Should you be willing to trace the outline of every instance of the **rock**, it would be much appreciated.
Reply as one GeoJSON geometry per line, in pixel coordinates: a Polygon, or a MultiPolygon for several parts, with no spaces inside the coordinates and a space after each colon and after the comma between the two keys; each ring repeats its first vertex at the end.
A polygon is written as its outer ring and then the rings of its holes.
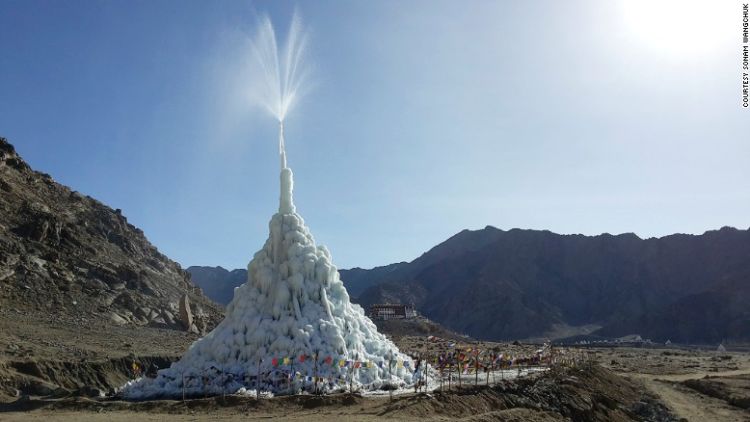
{"type": "Polygon", "coordinates": [[[175,318],[173,314],[169,311],[164,310],[162,314],[162,317],[166,324],[171,325],[175,325],[175,318]]]}
{"type": "Polygon", "coordinates": [[[197,320],[197,324],[196,325],[198,330],[198,334],[202,335],[206,334],[207,330],[206,324],[204,318],[202,318],[197,320]]]}
{"type": "Polygon", "coordinates": [[[104,391],[98,388],[90,386],[83,386],[73,393],[79,396],[90,397],[104,397],[105,395],[104,391]]]}
{"type": "Polygon", "coordinates": [[[14,270],[9,268],[4,269],[0,270],[0,281],[2,281],[8,278],[14,274],[14,270]]]}
{"type": "Polygon", "coordinates": [[[38,396],[50,396],[55,394],[56,388],[46,382],[32,380],[26,385],[22,388],[24,393],[33,395],[38,396]]]}
{"type": "Polygon", "coordinates": [[[179,305],[179,311],[180,321],[186,330],[190,330],[193,326],[193,316],[190,308],[189,297],[185,293],[180,300],[179,305]]]}
{"type": "Polygon", "coordinates": [[[103,306],[107,307],[111,306],[114,302],[116,298],[117,297],[111,294],[102,294],[101,297],[101,302],[103,306]]]}
{"type": "Polygon", "coordinates": [[[118,325],[123,325],[127,324],[127,320],[126,320],[121,316],[116,313],[112,312],[110,315],[110,320],[114,323],[118,325]]]}
{"type": "Polygon", "coordinates": [[[85,283],[87,287],[93,290],[103,290],[107,287],[105,283],[98,279],[90,279],[85,282],[85,283]]]}

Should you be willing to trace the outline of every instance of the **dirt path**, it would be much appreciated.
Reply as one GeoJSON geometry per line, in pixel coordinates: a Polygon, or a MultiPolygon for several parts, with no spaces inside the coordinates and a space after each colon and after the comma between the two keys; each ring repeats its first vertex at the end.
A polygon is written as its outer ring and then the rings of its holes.
{"type": "Polygon", "coordinates": [[[739,409],[732,409],[720,400],[704,396],[701,396],[677,384],[655,380],[644,380],[647,387],[664,401],[678,417],[684,418],[690,421],[750,421],[750,417],[743,415],[739,409]]]}
{"type": "Polygon", "coordinates": [[[671,409],[677,416],[691,421],[750,421],[750,414],[728,405],[721,400],[701,395],[683,386],[679,382],[691,379],[701,379],[708,375],[715,377],[723,377],[750,374],[750,369],[745,369],[717,372],[700,372],[688,374],[663,375],[643,374],[628,374],[634,378],[639,379],[653,392],[658,395],[671,409]]]}
{"type": "Polygon", "coordinates": [[[664,375],[648,375],[648,377],[654,378],[662,380],[679,382],[691,379],[700,379],[707,376],[712,377],[724,377],[750,374],[750,368],[743,369],[733,370],[728,371],[712,372],[703,371],[695,373],[686,374],[664,375]]]}

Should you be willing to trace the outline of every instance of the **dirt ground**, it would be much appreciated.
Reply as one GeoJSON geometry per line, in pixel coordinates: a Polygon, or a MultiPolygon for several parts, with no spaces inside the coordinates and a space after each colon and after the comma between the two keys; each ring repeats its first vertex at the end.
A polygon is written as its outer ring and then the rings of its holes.
{"type": "MultiPolygon", "coordinates": [[[[500,390],[487,389],[460,393],[410,394],[398,397],[392,402],[386,397],[335,396],[317,402],[310,398],[276,398],[258,403],[245,398],[219,402],[215,399],[142,403],[110,402],[75,396],[76,389],[90,385],[107,392],[106,388],[126,382],[128,364],[134,356],[142,360],[155,359],[166,363],[179,357],[198,336],[175,330],[138,327],[99,326],[86,321],[41,314],[30,314],[11,309],[0,309],[0,404],[0,421],[41,420],[85,421],[228,420],[257,420],[262,419],[320,421],[336,418],[355,421],[381,420],[385,417],[392,420],[462,420],[472,421],[495,420],[521,421],[582,420],[643,420],[638,411],[657,415],[649,420],[675,420],[644,394],[651,392],[661,398],[677,416],[691,420],[750,421],[746,399],[750,396],[750,353],[732,351],[725,353],[695,350],[620,348],[568,349],[568,356],[578,356],[600,364],[613,372],[558,376],[541,376],[539,381],[509,381],[500,390]],[[587,376],[592,378],[582,386],[576,380],[587,376]],[[613,373],[630,378],[612,377],[613,373]]],[[[409,354],[436,354],[454,341],[429,341],[423,336],[394,338],[400,349],[409,354]]],[[[454,346],[460,348],[477,347],[516,356],[533,353],[540,345],[463,341],[454,346]]]]}
{"type": "Polygon", "coordinates": [[[43,360],[54,359],[70,361],[107,359],[123,357],[132,354],[138,356],[171,355],[179,355],[200,336],[189,332],[166,329],[129,326],[118,326],[90,320],[83,316],[79,317],[26,312],[15,309],[0,308],[0,360],[43,360]]]}
{"type": "MultiPolygon", "coordinates": [[[[382,421],[387,412],[388,398],[369,398],[359,400],[349,405],[330,404],[323,407],[310,409],[300,408],[270,408],[264,409],[248,408],[241,404],[231,407],[213,407],[202,410],[174,409],[167,410],[172,404],[160,404],[161,410],[112,410],[100,411],[78,410],[50,410],[46,409],[27,412],[16,412],[0,414],[0,419],[7,421],[41,421],[45,420],[74,421],[95,421],[130,422],[135,419],[142,421],[190,421],[217,420],[227,421],[254,420],[267,420],[324,422],[335,418],[348,421],[382,421]]],[[[512,409],[498,412],[494,415],[482,415],[488,419],[468,417],[464,420],[496,420],[553,421],[561,419],[525,409],[512,409]]],[[[413,421],[424,420],[425,416],[399,414],[398,416],[391,415],[388,420],[413,421]]],[[[454,416],[430,414],[430,420],[456,420],[454,416]]]]}
{"type": "Polygon", "coordinates": [[[393,420],[404,421],[429,420],[502,421],[557,421],[562,420],[613,421],[651,420],[669,422],[677,421],[666,408],[648,394],[644,394],[638,384],[627,380],[597,365],[584,365],[574,368],[559,368],[530,377],[504,381],[493,386],[486,386],[454,388],[450,391],[438,391],[374,397],[355,394],[340,394],[324,396],[300,395],[257,400],[252,397],[231,396],[189,400],[185,401],[173,400],[134,402],[68,397],[61,399],[28,399],[0,406],[0,419],[11,421],[48,419],[70,421],[166,420],[256,420],[265,419],[299,421],[329,421],[333,418],[356,421],[393,420]]]}
{"type": "Polygon", "coordinates": [[[662,349],[612,348],[610,349],[597,349],[595,353],[600,362],[614,371],[639,382],[662,399],[678,417],[691,421],[750,421],[750,353],[743,351],[718,352],[698,349],[680,349],[676,348],[662,349]]]}

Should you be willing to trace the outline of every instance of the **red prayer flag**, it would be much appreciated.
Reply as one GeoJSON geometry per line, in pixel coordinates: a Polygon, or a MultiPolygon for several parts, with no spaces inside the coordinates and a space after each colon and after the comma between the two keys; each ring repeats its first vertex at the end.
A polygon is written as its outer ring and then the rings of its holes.
{"type": "Polygon", "coordinates": [[[272,365],[274,366],[278,366],[278,358],[273,358],[272,361],[272,365]]]}
{"type": "Polygon", "coordinates": [[[306,356],[303,354],[302,353],[299,357],[299,361],[302,363],[304,363],[306,356]]]}

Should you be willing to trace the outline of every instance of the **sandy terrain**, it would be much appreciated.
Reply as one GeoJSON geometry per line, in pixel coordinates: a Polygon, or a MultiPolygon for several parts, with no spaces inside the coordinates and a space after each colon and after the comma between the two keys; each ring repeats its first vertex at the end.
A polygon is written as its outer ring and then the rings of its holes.
{"type": "Polygon", "coordinates": [[[333,418],[356,421],[392,420],[407,421],[423,420],[427,416],[430,420],[503,421],[543,421],[566,420],[617,421],[639,420],[643,415],[651,415],[655,421],[677,421],[652,397],[643,393],[638,385],[595,365],[585,365],[578,368],[561,368],[531,377],[502,382],[495,386],[466,387],[448,392],[410,393],[389,397],[365,397],[355,394],[343,394],[324,396],[299,395],[257,400],[251,397],[230,396],[182,401],[152,401],[139,403],[71,397],[55,400],[32,399],[0,407],[0,418],[11,421],[48,419],[71,421],[179,420],[254,420],[329,421],[333,418]]]}
{"type": "MultiPolygon", "coordinates": [[[[120,385],[127,380],[127,363],[131,357],[173,359],[179,356],[198,336],[172,330],[97,326],[50,316],[22,314],[0,309],[0,392],[0,402],[7,402],[0,410],[0,420],[130,421],[134,420],[254,420],[263,419],[321,421],[333,418],[357,421],[382,420],[422,420],[426,415],[432,420],[566,420],[581,409],[571,411],[586,402],[593,406],[582,420],[638,420],[640,416],[632,410],[637,405],[661,416],[655,420],[673,420],[642,394],[651,392],[659,396],[677,416],[691,420],[750,421],[750,413],[745,401],[750,395],[750,354],[746,352],[721,353],[694,350],[622,348],[568,349],[566,356],[597,362],[632,381],[600,373],[590,374],[540,376],[539,385],[505,380],[502,389],[472,390],[464,384],[464,392],[402,395],[392,402],[386,397],[334,396],[322,399],[300,396],[262,400],[229,398],[227,402],[214,399],[142,403],[104,402],[65,394],[54,400],[55,384],[71,392],[85,384],[104,386],[120,385]],[[32,393],[26,408],[18,400],[21,386],[32,393]],[[594,378],[580,386],[576,380],[586,375],[594,378]],[[44,400],[36,397],[53,394],[44,400]]],[[[404,352],[432,355],[447,348],[451,341],[429,341],[424,337],[400,337],[394,339],[404,352]]],[[[516,356],[533,353],[539,345],[463,342],[455,346],[463,349],[479,347],[516,356]]]]}
{"type": "Polygon", "coordinates": [[[746,352],[734,351],[720,353],[712,351],[669,349],[600,349],[596,351],[599,360],[606,366],[617,372],[640,382],[663,400],[678,417],[691,421],[750,421],[750,354],[746,352]]]}

